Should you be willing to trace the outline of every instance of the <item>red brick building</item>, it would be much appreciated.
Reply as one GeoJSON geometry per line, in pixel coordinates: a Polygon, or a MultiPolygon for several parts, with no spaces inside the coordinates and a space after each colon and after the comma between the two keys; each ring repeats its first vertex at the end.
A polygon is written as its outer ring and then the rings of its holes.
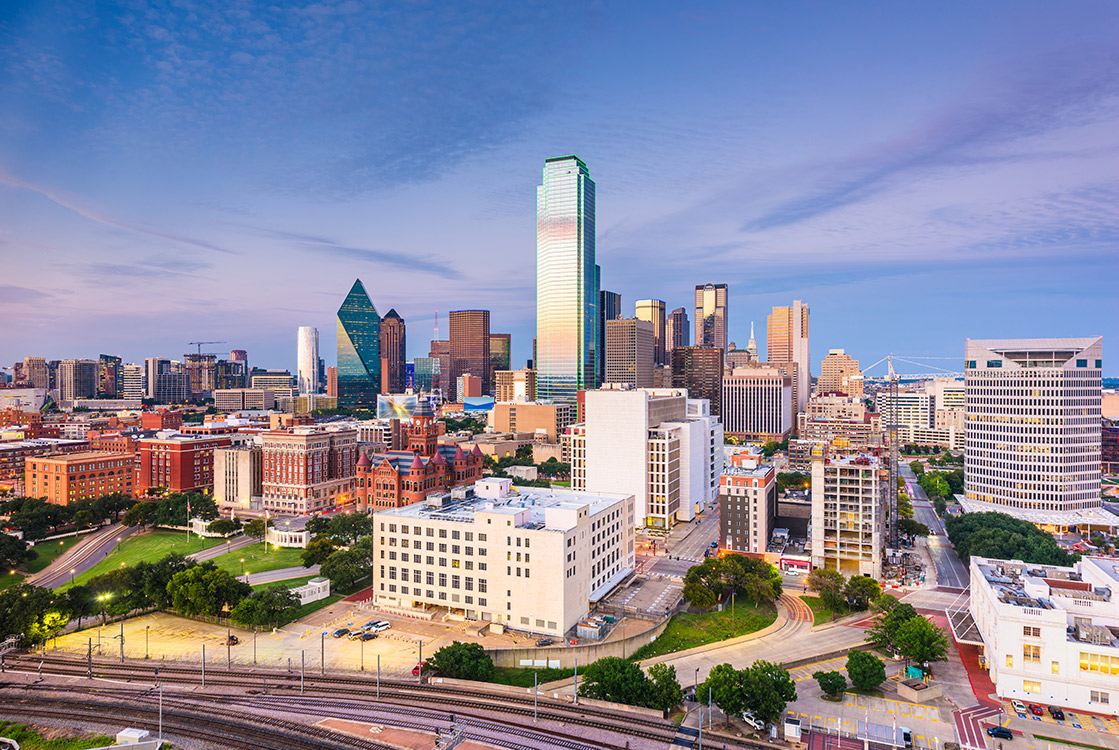
{"type": "Polygon", "coordinates": [[[178,429],[183,423],[183,416],[181,411],[173,410],[159,410],[161,411],[143,412],[141,416],[141,428],[146,430],[153,429],[157,430],[172,429],[178,429]]]}
{"type": "Polygon", "coordinates": [[[357,485],[355,490],[358,510],[377,510],[400,507],[422,501],[432,492],[444,491],[457,485],[474,482],[482,478],[483,457],[476,445],[470,453],[464,452],[459,445],[438,445],[439,427],[427,399],[420,399],[420,403],[412,418],[412,423],[408,431],[408,449],[404,451],[391,451],[375,454],[362,453],[357,463],[357,485]]]}
{"type": "Polygon", "coordinates": [[[311,426],[298,426],[290,429],[269,431],[262,434],[263,454],[263,476],[262,485],[263,507],[273,512],[299,515],[333,510],[354,501],[355,476],[358,448],[358,434],[356,429],[324,429],[311,426]]]}
{"type": "Polygon", "coordinates": [[[141,494],[153,487],[163,487],[174,492],[212,492],[214,480],[214,449],[231,445],[230,437],[223,436],[193,436],[177,434],[166,438],[153,438],[140,440],[135,487],[137,493],[141,494]]]}
{"type": "Polygon", "coordinates": [[[41,497],[54,504],[64,505],[85,499],[93,499],[117,492],[133,494],[133,460],[131,456],[98,451],[49,456],[34,456],[27,458],[25,466],[26,494],[31,497],[41,497]]]}

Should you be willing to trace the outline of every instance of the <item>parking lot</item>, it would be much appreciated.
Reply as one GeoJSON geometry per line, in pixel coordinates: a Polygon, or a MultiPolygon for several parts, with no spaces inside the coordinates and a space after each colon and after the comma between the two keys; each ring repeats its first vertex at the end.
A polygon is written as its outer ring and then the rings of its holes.
{"type": "MultiPolygon", "coordinates": [[[[1015,712],[1009,701],[1003,703],[1002,709],[1006,715],[1034,721],[1040,723],[1071,727],[1077,729],[1108,733],[1119,736],[1119,720],[1111,717],[1096,716],[1070,711],[1064,711],[1064,720],[1056,720],[1043,705],[1043,716],[1036,716],[1029,712],[1023,714],[1015,712]]],[[[1045,731],[1039,728],[1038,732],[1045,731]]]]}
{"type": "Polygon", "coordinates": [[[650,576],[646,579],[638,578],[630,585],[616,592],[603,603],[608,607],[622,607],[635,609],[655,615],[662,615],[665,611],[674,608],[682,593],[683,584],[679,579],[662,576],[650,576]]]}

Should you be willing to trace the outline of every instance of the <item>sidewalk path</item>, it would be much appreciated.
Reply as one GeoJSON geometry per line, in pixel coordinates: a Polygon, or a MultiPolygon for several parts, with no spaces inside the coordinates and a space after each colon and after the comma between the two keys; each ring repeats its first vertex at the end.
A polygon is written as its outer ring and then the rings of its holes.
{"type": "MultiPolygon", "coordinates": [[[[248,574],[247,578],[250,585],[256,585],[281,581],[310,576],[318,575],[320,571],[320,565],[315,565],[308,568],[300,566],[248,574]]],[[[238,580],[244,580],[246,576],[238,576],[238,580]]]]}
{"type": "Polygon", "coordinates": [[[258,543],[258,540],[243,534],[230,538],[226,544],[220,544],[188,555],[188,558],[200,562],[210,560],[233,551],[258,543]]]}

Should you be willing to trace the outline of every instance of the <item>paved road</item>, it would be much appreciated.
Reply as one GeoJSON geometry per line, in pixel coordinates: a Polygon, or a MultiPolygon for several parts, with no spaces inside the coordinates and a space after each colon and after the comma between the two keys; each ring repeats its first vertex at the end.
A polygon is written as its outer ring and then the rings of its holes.
{"type": "MultiPolygon", "coordinates": [[[[299,567],[294,567],[262,572],[248,574],[247,578],[250,585],[255,585],[276,582],[319,574],[320,570],[320,565],[314,565],[309,568],[299,567]]],[[[242,579],[246,577],[241,576],[242,579]]]]}
{"type": "Polygon", "coordinates": [[[644,572],[674,577],[683,577],[687,570],[704,559],[704,552],[717,537],[719,532],[719,508],[717,502],[706,507],[702,513],[692,522],[678,524],[666,538],[660,536],[642,535],[642,541],[655,541],[656,554],[651,556],[639,544],[638,568],[644,572]]]}
{"type": "Polygon", "coordinates": [[[936,514],[925,492],[917,482],[915,476],[907,464],[902,463],[899,467],[901,475],[904,480],[914,508],[915,520],[928,526],[931,533],[927,540],[929,551],[936,569],[937,582],[939,586],[965,589],[969,584],[969,572],[959,559],[947,537],[943,522],[936,514]]]}
{"type": "Polygon", "coordinates": [[[212,559],[236,550],[258,543],[260,541],[244,534],[230,538],[227,543],[214,546],[189,555],[188,558],[200,562],[212,559]]]}
{"type": "Polygon", "coordinates": [[[27,577],[26,582],[40,587],[55,588],[69,582],[74,575],[79,575],[87,571],[107,556],[120,540],[134,533],[138,527],[125,527],[118,523],[87,535],[77,544],[37,574],[27,577]]]}

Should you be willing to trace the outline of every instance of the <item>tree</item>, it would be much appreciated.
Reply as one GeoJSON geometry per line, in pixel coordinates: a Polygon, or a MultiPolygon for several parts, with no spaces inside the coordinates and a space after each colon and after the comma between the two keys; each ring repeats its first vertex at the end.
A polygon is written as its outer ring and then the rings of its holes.
{"type": "Polygon", "coordinates": [[[648,677],[650,684],[647,706],[664,711],[668,711],[681,703],[683,695],[674,666],[661,663],[650,665],[648,672],[648,677]]]}
{"type": "Polygon", "coordinates": [[[85,508],[75,511],[71,521],[77,529],[82,530],[93,526],[96,521],[91,510],[85,508]]]}
{"type": "Polygon", "coordinates": [[[293,592],[285,586],[277,585],[251,595],[241,600],[230,612],[230,617],[237,622],[250,627],[271,627],[288,621],[299,608],[298,600],[293,592]]]}
{"type": "Polygon", "coordinates": [[[962,561],[967,563],[972,555],[998,559],[1015,559],[1030,563],[1069,566],[1076,558],[1060,549],[1052,535],[1027,522],[999,513],[972,513],[946,519],[945,525],[948,535],[962,561]]]}
{"type": "Polygon", "coordinates": [[[261,519],[253,519],[245,524],[243,528],[244,533],[248,536],[255,539],[260,539],[264,538],[266,531],[265,521],[261,519]]]}
{"type": "Polygon", "coordinates": [[[877,688],[886,678],[884,664],[882,660],[865,651],[854,650],[849,653],[846,665],[846,670],[853,686],[857,689],[867,691],[877,688]]]}
{"type": "Polygon", "coordinates": [[[435,674],[448,678],[484,681],[491,681],[495,673],[494,665],[490,656],[486,654],[483,646],[478,643],[467,643],[455,641],[451,644],[439,649],[429,658],[428,667],[435,674]]]}
{"type": "Polygon", "coordinates": [[[729,662],[713,666],[706,679],[696,690],[696,699],[701,703],[713,702],[722,710],[727,717],[735,716],[741,713],[746,705],[742,671],[735,669],[729,662]]]}
{"type": "Polygon", "coordinates": [[[824,695],[835,700],[844,693],[847,687],[847,679],[841,672],[835,671],[823,672],[825,671],[817,671],[813,675],[824,695]]]}
{"type": "Polygon", "coordinates": [[[846,603],[843,594],[845,583],[845,577],[837,570],[822,568],[816,568],[811,571],[808,577],[808,587],[813,591],[818,593],[823,604],[833,611],[840,611],[845,608],[846,603]]]}
{"type": "Polygon", "coordinates": [[[878,599],[882,593],[878,580],[865,576],[853,576],[847,581],[843,592],[850,607],[855,610],[864,610],[872,602],[878,599]]]}
{"type": "Polygon", "coordinates": [[[22,634],[26,643],[32,645],[42,642],[54,632],[60,620],[64,626],[67,613],[64,598],[56,602],[56,596],[48,589],[21,583],[0,591],[0,633],[7,635],[22,634]]]}
{"type": "Polygon", "coordinates": [[[684,599],[690,606],[701,609],[709,609],[715,606],[718,601],[715,595],[710,589],[698,582],[693,582],[689,583],[685,583],[682,594],[684,599]]]}
{"type": "Polygon", "coordinates": [[[323,562],[320,569],[321,575],[329,578],[335,590],[344,591],[350,591],[356,586],[358,582],[370,575],[371,565],[369,555],[354,548],[349,550],[342,549],[335,552],[323,562]]]}
{"type": "Polygon", "coordinates": [[[233,608],[252,591],[250,586],[236,579],[226,571],[217,568],[211,563],[204,563],[175,574],[168,585],[168,592],[175,608],[187,615],[217,615],[227,607],[233,608]]]}
{"type": "Polygon", "coordinates": [[[316,515],[307,521],[304,528],[311,538],[328,534],[330,529],[331,521],[330,516],[316,515]]]}
{"type": "Polygon", "coordinates": [[[648,699],[649,684],[643,671],[634,663],[619,657],[606,657],[593,662],[583,671],[583,679],[579,689],[579,694],[587,697],[640,706],[645,706],[648,699]]]}
{"type": "Polygon", "coordinates": [[[65,594],[65,606],[71,618],[77,618],[79,629],[84,618],[95,614],[95,600],[92,592],[87,586],[77,585],[67,590],[65,594]]]}
{"type": "Polygon", "coordinates": [[[947,637],[943,630],[923,616],[918,615],[903,622],[896,632],[895,641],[898,650],[902,655],[916,663],[922,665],[932,662],[946,660],[949,645],[947,637]]]}
{"type": "Polygon", "coordinates": [[[37,554],[33,549],[28,547],[27,542],[5,533],[0,533],[0,566],[4,573],[36,558],[37,554]]]}
{"type": "Polygon", "coordinates": [[[779,664],[762,660],[759,660],[743,671],[743,690],[745,707],[757,718],[768,723],[775,723],[783,713],[788,703],[796,700],[797,696],[795,683],[788,671],[779,664]]]}
{"type": "Polygon", "coordinates": [[[930,534],[930,530],[927,525],[916,521],[911,518],[899,518],[898,525],[899,531],[904,534],[913,537],[928,537],[930,534]]]}
{"type": "Polygon", "coordinates": [[[920,461],[914,459],[909,465],[911,470],[914,475],[918,477],[926,472],[925,471],[924,467],[920,461]]]}
{"type": "Polygon", "coordinates": [[[879,613],[871,627],[867,629],[866,633],[869,639],[877,645],[895,650],[897,646],[896,637],[902,624],[917,616],[915,609],[907,603],[899,602],[895,597],[883,595],[879,600],[879,613]]]}
{"type": "Polygon", "coordinates": [[[314,565],[323,563],[332,554],[338,549],[330,537],[320,536],[311,540],[301,554],[301,558],[304,567],[308,568],[314,565]]]}
{"type": "Polygon", "coordinates": [[[236,532],[241,528],[241,523],[237,520],[221,518],[213,521],[207,525],[207,531],[211,533],[227,536],[236,532]]]}
{"type": "Polygon", "coordinates": [[[132,506],[125,514],[122,523],[126,526],[144,526],[153,524],[155,517],[159,510],[158,503],[154,501],[141,501],[132,506]]]}

